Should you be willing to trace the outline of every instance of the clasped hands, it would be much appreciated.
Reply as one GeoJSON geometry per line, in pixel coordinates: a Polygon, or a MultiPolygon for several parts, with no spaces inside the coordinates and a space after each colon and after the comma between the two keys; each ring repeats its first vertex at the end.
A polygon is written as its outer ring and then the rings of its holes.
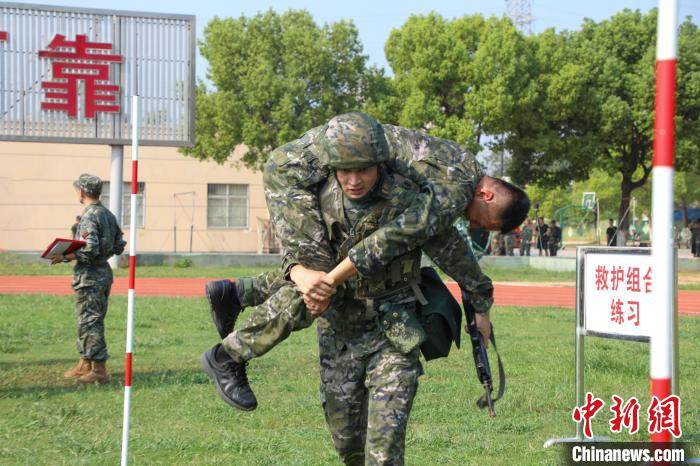
{"type": "Polygon", "coordinates": [[[317,316],[321,314],[328,308],[331,297],[336,291],[337,285],[331,275],[321,271],[317,271],[309,269],[301,265],[297,264],[291,269],[290,274],[291,279],[302,293],[305,304],[312,315],[317,316]]]}

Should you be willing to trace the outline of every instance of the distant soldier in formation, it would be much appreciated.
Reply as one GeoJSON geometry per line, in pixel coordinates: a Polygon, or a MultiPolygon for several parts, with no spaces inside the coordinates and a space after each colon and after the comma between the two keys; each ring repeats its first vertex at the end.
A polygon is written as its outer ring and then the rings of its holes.
{"type": "Polygon", "coordinates": [[[544,250],[544,255],[549,255],[548,246],[549,227],[544,221],[544,217],[539,217],[537,220],[536,233],[536,237],[537,245],[539,256],[542,256],[544,250]]]}
{"type": "Polygon", "coordinates": [[[562,232],[561,228],[557,224],[557,220],[552,219],[550,224],[548,237],[548,241],[550,256],[556,256],[561,244],[562,238],[562,232]]]}
{"type": "Polygon", "coordinates": [[[696,219],[694,223],[692,224],[691,229],[691,242],[692,248],[691,252],[694,257],[700,257],[700,219],[696,219]]]}
{"type": "Polygon", "coordinates": [[[528,218],[527,218],[521,229],[520,238],[520,256],[530,256],[531,242],[532,242],[533,234],[532,221],[528,218]]]}
{"type": "Polygon", "coordinates": [[[505,256],[506,254],[506,239],[507,235],[501,232],[497,232],[497,233],[493,235],[492,246],[492,255],[505,256]]]}
{"type": "Polygon", "coordinates": [[[692,235],[688,224],[686,226],[682,228],[681,233],[681,247],[686,248],[690,248],[690,243],[691,237],[692,235]]]}
{"type": "Polygon", "coordinates": [[[74,239],[78,239],[77,234],[81,218],[81,216],[76,216],[76,221],[71,227],[71,239],[76,240],[74,239]]]}
{"type": "Polygon", "coordinates": [[[615,246],[616,244],[616,237],[617,229],[614,225],[614,221],[613,219],[609,219],[609,225],[607,229],[606,230],[606,245],[610,247],[615,246]]]}
{"type": "Polygon", "coordinates": [[[505,255],[510,256],[514,256],[514,249],[515,245],[516,235],[515,230],[507,233],[503,234],[504,243],[505,255]]]}
{"type": "Polygon", "coordinates": [[[76,261],[74,268],[72,284],[76,297],[75,312],[77,320],[77,348],[81,358],[76,366],[65,372],[64,377],[76,379],[78,383],[87,384],[97,383],[103,384],[109,381],[105,363],[109,356],[104,334],[104,321],[108,307],[108,300],[113,279],[111,268],[107,261],[111,257],[122,253],[126,244],[121,230],[115,217],[99,200],[103,184],[98,176],[83,173],[73,184],[80,203],[86,205],[76,232],[76,237],[86,243],[84,247],[73,253],[52,258],[52,263],[76,261]]]}

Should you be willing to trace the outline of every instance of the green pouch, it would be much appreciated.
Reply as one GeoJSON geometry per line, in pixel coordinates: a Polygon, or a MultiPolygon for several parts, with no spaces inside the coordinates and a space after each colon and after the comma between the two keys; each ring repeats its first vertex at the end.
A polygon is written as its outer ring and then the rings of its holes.
{"type": "Polygon", "coordinates": [[[424,342],[427,336],[416,315],[414,302],[404,303],[397,303],[385,302],[380,304],[378,312],[379,326],[387,338],[398,351],[406,355],[424,342]]]}

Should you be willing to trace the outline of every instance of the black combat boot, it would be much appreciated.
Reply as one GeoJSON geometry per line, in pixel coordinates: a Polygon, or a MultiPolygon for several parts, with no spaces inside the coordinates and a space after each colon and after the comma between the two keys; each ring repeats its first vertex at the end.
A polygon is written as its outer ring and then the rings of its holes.
{"type": "Polygon", "coordinates": [[[246,371],[246,367],[247,363],[241,364],[234,361],[231,357],[224,349],[221,344],[217,344],[212,348],[204,353],[201,358],[201,364],[203,369],[213,380],[215,384],[219,395],[226,403],[235,408],[246,411],[251,411],[257,408],[257,400],[248,382],[246,371]]]}
{"type": "Polygon", "coordinates": [[[211,315],[215,326],[222,340],[233,331],[236,320],[242,309],[238,296],[235,283],[228,280],[208,281],[205,286],[205,293],[210,306],[211,315]]]}

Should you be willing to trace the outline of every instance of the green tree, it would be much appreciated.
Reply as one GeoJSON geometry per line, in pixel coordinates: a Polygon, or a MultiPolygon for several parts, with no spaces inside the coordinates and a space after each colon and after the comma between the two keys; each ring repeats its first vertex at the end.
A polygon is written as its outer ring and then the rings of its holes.
{"type": "Polygon", "coordinates": [[[566,31],[558,33],[551,29],[528,39],[533,51],[535,68],[533,81],[536,97],[520,110],[526,116],[516,121],[505,142],[506,149],[512,154],[509,173],[520,184],[536,183],[546,188],[565,187],[572,181],[588,179],[591,168],[591,154],[595,153],[597,141],[592,127],[595,116],[595,106],[591,104],[595,97],[591,88],[592,74],[586,65],[572,60],[575,49],[573,34],[566,31]]]}
{"type": "MultiPolygon", "coordinates": [[[[619,176],[620,201],[618,208],[618,219],[627,211],[633,191],[645,185],[651,173],[654,107],[656,10],[643,14],[638,11],[625,10],[598,24],[587,19],[579,32],[557,34],[550,30],[534,39],[539,69],[539,97],[532,109],[532,118],[519,127],[508,141],[513,154],[512,175],[520,183],[534,181],[544,186],[565,186],[572,181],[588,179],[593,169],[599,168],[611,177],[619,176]]],[[[679,46],[677,104],[677,159],[679,166],[687,170],[700,171],[700,37],[696,27],[688,17],[680,27],[679,46]]],[[[623,231],[627,229],[627,218],[620,224],[623,231]]]]}
{"type": "Polygon", "coordinates": [[[587,192],[595,192],[600,209],[601,221],[611,218],[617,218],[617,208],[619,204],[619,174],[611,176],[599,169],[594,169],[589,179],[570,183],[568,186],[550,188],[535,184],[528,185],[526,190],[532,201],[540,203],[540,215],[549,218],[559,209],[571,205],[582,205],[583,194],[587,192]]]}
{"type": "MultiPolygon", "coordinates": [[[[580,205],[584,192],[595,192],[600,206],[601,225],[606,225],[607,219],[618,219],[618,209],[620,202],[620,192],[619,188],[622,177],[621,173],[610,175],[601,169],[597,168],[591,171],[591,175],[587,180],[572,182],[567,187],[544,187],[538,184],[529,184],[526,190],[533,203],[540,203],[539,215],[550,219],[556,210],[571,204],[580,205]]],[[[681,225],[687,225],[687,208],[700,206],[700,174],[678,171],[674,178],[674,199],[675,209],[681,213],[681,225]]],[[[653,173],[648,182],[634,193],[635,209],[628,212],[628,218],[630,222],[636,215],[637,220],[644,215],[649,216],[651,209],[652,188],[651,184],[653,173]]],[[[642,176],[638,172],[635,177],[642,176]]]]}
{"type": "MultiPolygon", "coordinates": [[[[395,76],[394,84],[399,106],[398,121],[405,126],[423,129],[434,135],[455,140],[476,153],[484,143],[484,136],[506,134],[517,119],[524,117],[519,110],[525,102],[534,99],[535,95],[531,80],[532,55],[524,37],[516,30],[508,19],[491,17],[485,20],[481,15],[466,16],[449,21],[434,12],[427,15],[412,16],[398,29],[393,30],[385,46],[385,53],[395,76]]],[[[489,146],[498,149],[500,139],[491,138],[489,146]]]]}
{"type": "Polygon", "coordinates": [[[362,110],[378,119],[384,123],[398,125],[402,102],[401,97],[398,92],[394,79],[385,75],[383,69],[379,69],[375,67],[370,67],[365,74],[364,78],[362,102],[362,110]]]}
{"type": "MultiPolygon", "coordinates": [[[[215,18],[205,28],[204,39],[198,46],[209,64],[207,75],[215,87],[212,91],[200,83],[196,97],[196,146],[182,150],[187,154],[202,159],[212,159],[223,164],[237,145],[244,144],[248,149],[243,158],[245,165],[258,168],[264,163],[268,151],[299,136],[305,131],[326,121],[334,115],[359,108],[366,97],[364,91],[383,92],[389,89],[381,70],[366,70],[366,57],[363,53],[357,30],[351,22],[342,21],[319,27],[307,11],[291,11],[280,14],[271,10],[251,17],[215,18]]],[[[373,104],[380,99],[372,97],[373,104]]]]}

